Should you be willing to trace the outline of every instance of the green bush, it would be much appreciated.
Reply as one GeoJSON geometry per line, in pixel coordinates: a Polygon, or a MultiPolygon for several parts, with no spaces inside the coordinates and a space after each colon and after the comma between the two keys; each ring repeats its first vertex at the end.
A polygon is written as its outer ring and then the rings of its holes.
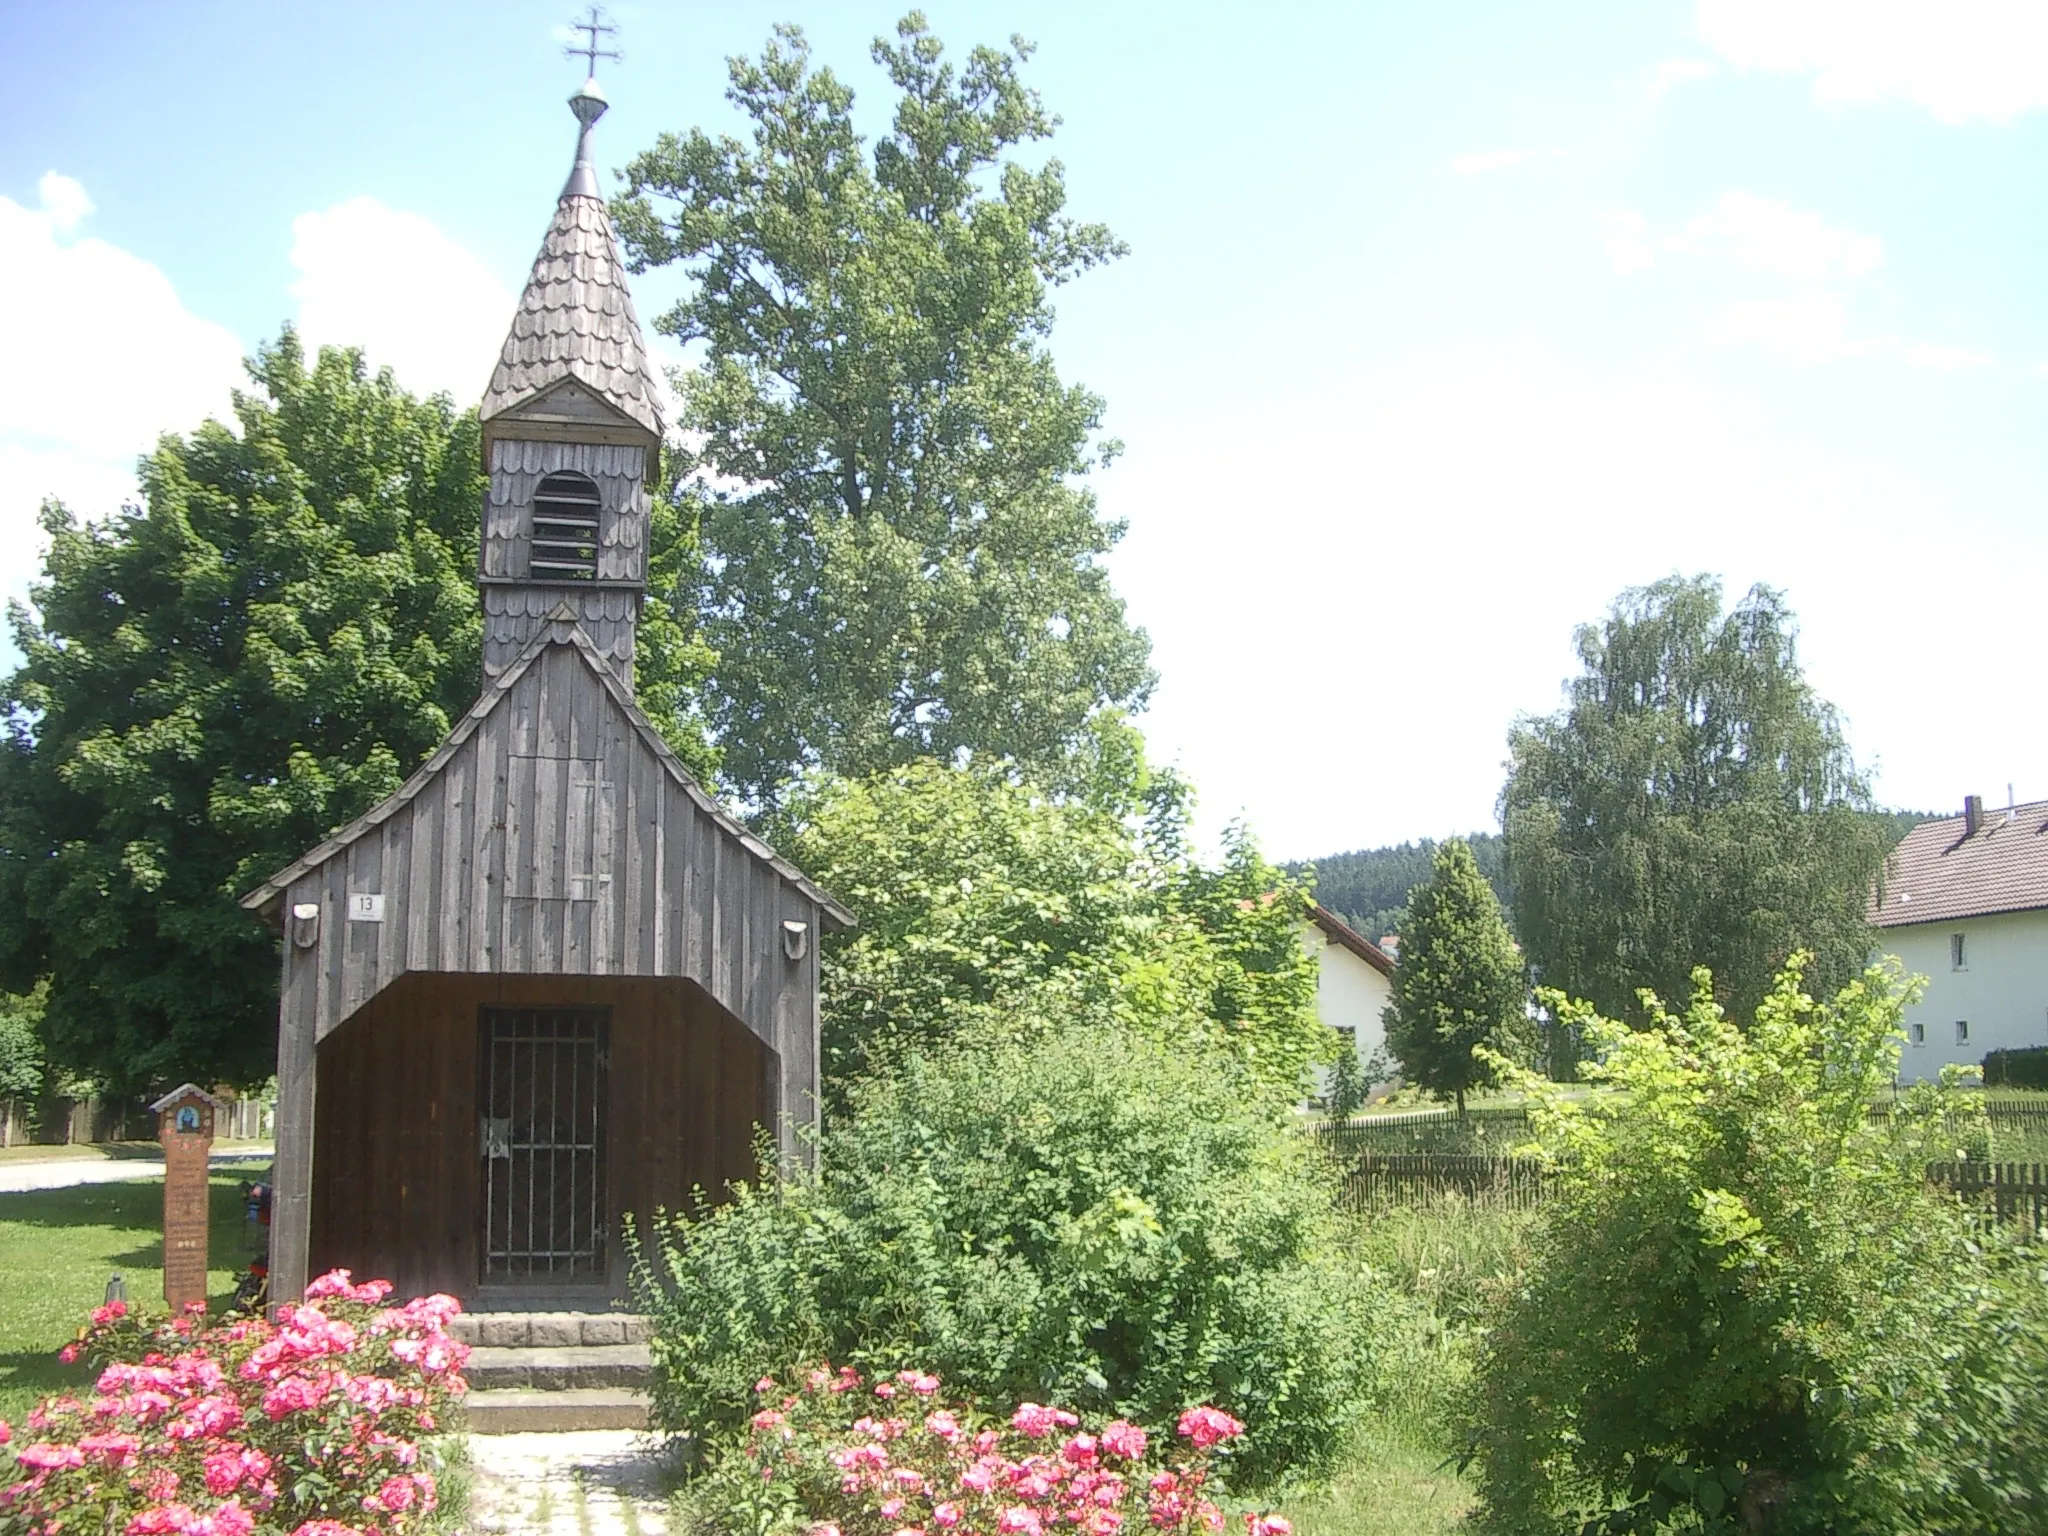
{"type": "Polygon", "coordinates": [[[1924,1179],[1924,1163],[1953,1139],[1953,1085],[1912,1095],[1887,1122],[1873,1122],[1866,1108],[1895,1076],[1905,988],[1877,969],[1823,1005],[1802,994],[1797,956],[1745,1031],[1721,1016],[1705,972],[1683,1017],[1654,1009],[1651,1028],[1637,1034],[1552,996],[1558,1016],[1582,1026],[1597,1058],[1588,1073],[1623,1092],[1589,1107],[1552,1100],[1537,1107],[1536,1133],[1562,1160],[1566,1185],[1535,1241],[1527,1277],[1496,1319],[1474,1377],[1472,1442],[1489,1529],[1508,1532],[1819,1531],[1863,1533],[2041,1531],[2048,1516],[2042,1429],[2042,1280],[1924,1179]]]}
{"type": "Polygon", "coordinates": [[[923,1368],[987,1403],[1058,1402],[1166,1432],[1182,1409],[1209,1401],[1248,1424],[1238,1473],[1253,1486],[1290,1469],[1326,1466],[1369,1389],[1374,1346],[1400,1303],[1349,1250],[1324,1163],[1311,1146],[1210,1062],[1111,1030],[1069,1032],[1028,1043],[1005,1034],[904,1063],[896,1077],[863,1083],[822,1149],[822,1173],[765,1180],[717,1208],[660,1220],[635,1265],[636,1296],[655,1321],[656,1419],[668,1429],[729,1435],[752,1410],[756,1379],[822,1359],[879,1372],[923,1368]]]}
{"type": "Polygon", "coordinates": [[[2048,1046],[2011,1050],[1998,1050],[1987,1053],[1983,1063],[1983,1083],[1986,1088],[2048,1089],[2048,1046]]]}

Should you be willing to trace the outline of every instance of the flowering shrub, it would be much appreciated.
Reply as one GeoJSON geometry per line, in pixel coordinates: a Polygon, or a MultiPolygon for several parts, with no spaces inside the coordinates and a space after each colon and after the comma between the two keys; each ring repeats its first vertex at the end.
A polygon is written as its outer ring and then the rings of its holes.
{"type": "MultiPolygon", "coordinates": [[[[914,1369],[868,1381],[852,1368],[817,1366],[789,1388],[763,1377],[745,1439],[725,1451],[696,1491],[696,1502],[707,1523],[766,1536],[802,1531],[811,1536],[1044,1536],[1069,1531],[1097,1536],[1154,1532],[1177,1536],[1222,1532],[1227,1522],[1210,1493],[1214,1465],[1244,1433],[1239,1421],[1206,1404],[1180,1414],[1170,1455],[1157,1455],[1145,1429],[1121,1419],[1089,1431],[1072,1411],[1026,1402],[1003,1421],[985,1420],[966,1405],[941,1399],[939,1378],[914,1369]]],[[[1277,1515],[1245,1515],[1248,1536],[1289,1536],[1290,1524],[1277,1515]]]]}
{"type": "Polygon", "coordinates": [[[277,1323],[246,1317],[210,1321],[199,1306],[173,1318],[139,1321],[118,1301],[101,1308],[61,1358],[86,1361],[98,1369],[90,1396],[48,1398],[32,1412],[21,1436],[0,1423],[0,1446],[12,1442],[13,1477],[0,1452],[0,1536],[90,1532],[114,1536],[249,1536],[256,1531],[303,1536],[403,1536],[437,1506],[438,1489],[420,1438],[438,1430],[453,1399],[467,1389],[460,1372],[469,1351],[444,1331],[461,1304],[443,1295],[390,1307],[388,1282],[355,1283],[340,1269],[308,1285],[305,1303],[281,1308],[277,1323]]]}

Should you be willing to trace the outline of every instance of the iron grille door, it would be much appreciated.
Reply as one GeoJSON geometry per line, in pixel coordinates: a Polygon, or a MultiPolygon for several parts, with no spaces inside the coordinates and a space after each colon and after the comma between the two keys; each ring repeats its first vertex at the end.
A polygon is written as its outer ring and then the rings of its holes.
{"type": "Polygon", "coordinates": [[[608,1220],[605,1201],[604,1122],[609,1010],[601,1008],[485,1009],[481,1016],[480,1148],[482,1156],[483,1281],[564,1280],[604,1276],[608,1220]]]}

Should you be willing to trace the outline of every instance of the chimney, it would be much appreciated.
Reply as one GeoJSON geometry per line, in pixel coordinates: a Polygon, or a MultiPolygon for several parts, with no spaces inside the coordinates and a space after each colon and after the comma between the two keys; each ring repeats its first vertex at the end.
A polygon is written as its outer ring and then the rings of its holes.
{"type": "Polygon", "coordinates": [[[1964,804],[1965,838],[1976,836],[1982,821],[1982,800],[1980,795],[1966,795],[1964,804]]]}

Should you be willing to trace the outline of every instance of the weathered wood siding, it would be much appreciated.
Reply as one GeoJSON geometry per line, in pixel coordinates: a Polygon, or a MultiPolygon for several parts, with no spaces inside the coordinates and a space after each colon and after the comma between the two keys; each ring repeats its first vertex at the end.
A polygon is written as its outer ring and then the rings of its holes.
{"type": "Polygon", "coordinates": [[[540,481],[549,474],[566,471],[582,474],[595,482],[601,496],[597,581],[645,584],[649,514],[644,484],[648,453],[640,444],[606,444],[498,439],[490,445],[487,488],[482,531],[481,574],[486,580],[524,581],[529,578],[533,499],[540,481]]]}
{"type": "Polygon", "coordinates": [[[621,1217],[630,1211],[642,1229],[656,1210],[688,1208],[697,1188],[716,1200],[730,1182],[751,1177],[754,1127],[769,1124],[768,1084],[774,1066],[765,1048],[691,981],[415,974],[405,977],[319,1046],[309,1274],[340,1266],[391,1279],[403,1295],[440,1291],[473,1297],[478,1287],[480,1154],[477,1138],[478,1030],[481,1007],[603,1006],[610,1010],[610,1058],[605,1125],[610,1294],[625,1294],[621,1217]]]}
{"type": "Polygon", "coordinates": [[[670,771],[594,677],[585,657],[569,645],[548,646],[417,795],[289,886],[284,905],[317,904],[322,911],[317,946],[287,953],[287,1012],[303,971],[313,973],[309,999],[315,1039],[321,1039],[408,971],[688,977],[752,1030],[803,1081],[814,1075],[817,907],[805,893],[747,846],[753,841],[712,814],[708,800],[670,771]],[[385,897],[382,922],[348,920],[348,897],[373,892],[385,897]],[[784,920],[807,924],[803,959],[789,960],[781,945],[784,920]]]}
{"type": "Polygon", "coordinates": [[[486,585],[482,588],[483,636],[483,667],[486,684],[497,677],[516,661],[533,635],[548,624],[551,616],[566,606],[623,683],[632,687],[636,632],[644,596],[635,588],[556,583],[548,585],[486,585]]]}

